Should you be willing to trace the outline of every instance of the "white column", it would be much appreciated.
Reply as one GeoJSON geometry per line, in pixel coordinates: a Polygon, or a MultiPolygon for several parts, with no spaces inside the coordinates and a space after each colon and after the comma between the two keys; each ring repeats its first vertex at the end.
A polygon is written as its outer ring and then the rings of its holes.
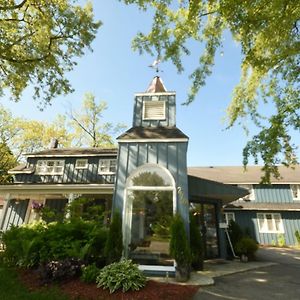
{"type": "MultiPolygon", "coordinates": [[[[69,194],[65,194],[64,197],[68,199],[68,204],[70,207],[70,205],[73,201],[81,196],[81,194],[77,194],[71,193],[69,194]]],[[[66,215],[66,219],[69,219],[70,217],[70,212],[68,211],[66,215]]]]}
{"type": "Polygon", "coordinates": [[[4,223],[7,213],[8,208],[9,206],[9,202],[11,198],[11,196],[9,193],[5,195],[4,199],[4,203],[1,216],[0,221],[0,230],[4,229],[3,228],[4,223]]]}

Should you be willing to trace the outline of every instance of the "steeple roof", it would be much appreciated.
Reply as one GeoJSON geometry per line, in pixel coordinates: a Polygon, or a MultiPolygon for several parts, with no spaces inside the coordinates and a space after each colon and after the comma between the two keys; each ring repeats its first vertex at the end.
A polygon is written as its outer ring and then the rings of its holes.
{"type": "Polygon", "coordinates": [[[158,93],[167,92],[167,90],[163,83],[162,79],[158,76],[155,76],[148,87],[146,91],[146,93],[158,93]]]}

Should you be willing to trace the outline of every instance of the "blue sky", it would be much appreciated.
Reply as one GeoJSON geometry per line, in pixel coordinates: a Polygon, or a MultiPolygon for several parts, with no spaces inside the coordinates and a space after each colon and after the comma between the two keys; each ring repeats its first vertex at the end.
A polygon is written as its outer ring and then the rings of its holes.
{"type": "MultiPolygon", "coordinates": [[[[84,92],[93,92],[98,100],[105,100],[108,104],[108,109],[104,114],[104,121],[121,122],[131,128],[133,107],[134,93],[145,91],[152,79],[157,74],[148,66],[154,59],[146,55],[141,56],[131,50],[131,41],[137,32],[149,29],[151,22],[151,16],[146,13],[140,12],[133,6],[126,7],[116,0],[111,1],[94,1],[95,17],[103,22],[103,26],[99,30],[96,38],[92,45],[93,52],[87,51],[85,56],[78,60],[78,65],[68,76],[75,90],[74,94],[59,97],[53,101],[51,106],[46,107],[44,111],[39,111],[36,104],[31,98],[30,87],[24,94],[20,103],[13,103],[6,99],[0,99],[4,106],[10,108],[14,115],[34,119],[52,121],[58,113],[63,114],[71,104],[74,109],[79,108],[84,92]]],[[[228,33],[224,38],[223,56],[219,51],[216,57],[216,63],[212,75],[207,81],[206,85],[197,96],[196,100],[189,106],[180,105],[185,101],[190,82],[188,76],[197,63],[200,46],[192,45],[194,55],[184,59],[184,65],[187,71],[182,74],[177,74],[176,68],[169,63],[163,63],[161,67],[163,71],[160,75],[167,89],[177,93],[177,126],[189,137],[188,166],[235,165],[242,165],[242,149],[248,139],[241,127],[237,126],[229,130],[225,130],[226,125],[222,120],[226,115],[225,109],[229,103],[233,87],[238,83],[240,72],[240,47],[232,41],[228,33]]]]}

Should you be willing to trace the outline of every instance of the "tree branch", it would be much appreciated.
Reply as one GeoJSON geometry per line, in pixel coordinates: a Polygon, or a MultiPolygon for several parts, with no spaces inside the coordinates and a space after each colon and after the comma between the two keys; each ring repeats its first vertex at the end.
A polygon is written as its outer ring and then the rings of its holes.
{"type": "Polygon", "coordinates": [[[23,7],[27,1],[28,0],[23,0],[22,2],[16,5],[8,6],[0,6],[0,10],[4,11],[9,10],[13,10],[18,9],[23,7]]]}

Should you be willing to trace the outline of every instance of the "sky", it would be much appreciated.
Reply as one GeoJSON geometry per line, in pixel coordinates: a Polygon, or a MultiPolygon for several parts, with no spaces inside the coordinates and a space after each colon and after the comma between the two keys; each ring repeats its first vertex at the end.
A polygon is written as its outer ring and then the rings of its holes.
{"type": "MultiPolygon", "coordinates": [[[[135,6],[126,6],[116,0],[108,0],[104,1],[94,1],[95,18],[103,22],[92,45],[93,52],[87,51],[85,55],[78,59],[78,65],[67,76],[76,91],[68,96],[60,96],[53,100],[51,105],[41,111],[31,97],[30,88],[24,92],[22,99],[19,103],[14,103],[6,99],[1,99],[1,103],[12,111],[14,116],[21,116],[26,118],[52,122],[58,114],[63,114],[71,105],[74,110],[79,108],[85,92],[91,92],[95,95],[97,100],[105,100],[108,104],[108,108],[103,115],[105,122],[124,123],[129,129],[132,124],[134,94],[145,91],[152,79],[156,74],[154,70],[148,67],[155,59],[147,55],[140,55],[131,49],[131,42],[138,31],[148,32],[151,24],[151,16],[143,12],[139,12],[135,6]]],[[[224,37],[224,48],[217,53],[213,74],[208,78],[206,85],[199,93],[193,103],[187,106],[182,104],[186,99],[187,93],[191,83],[188,76],[197,64],[198,54],[201,49],[199,45],[192,45],[193,54],[184,59],[185,72],[178,74],[175,67],[171,63],[165,62],[160,65],[162,70],[159,74],[168,90],[176,92],[177,106],[177,127],[183,131],[189,137],[188,158],[188,166],[203,166],[242,165],[242,150],[248,138],[242,128],[237,125],[227,131],[224,119],[234,86],[239,82],[240,73],[241,51],[239,45],[233,42],[228,32],[224,37]]]]}

